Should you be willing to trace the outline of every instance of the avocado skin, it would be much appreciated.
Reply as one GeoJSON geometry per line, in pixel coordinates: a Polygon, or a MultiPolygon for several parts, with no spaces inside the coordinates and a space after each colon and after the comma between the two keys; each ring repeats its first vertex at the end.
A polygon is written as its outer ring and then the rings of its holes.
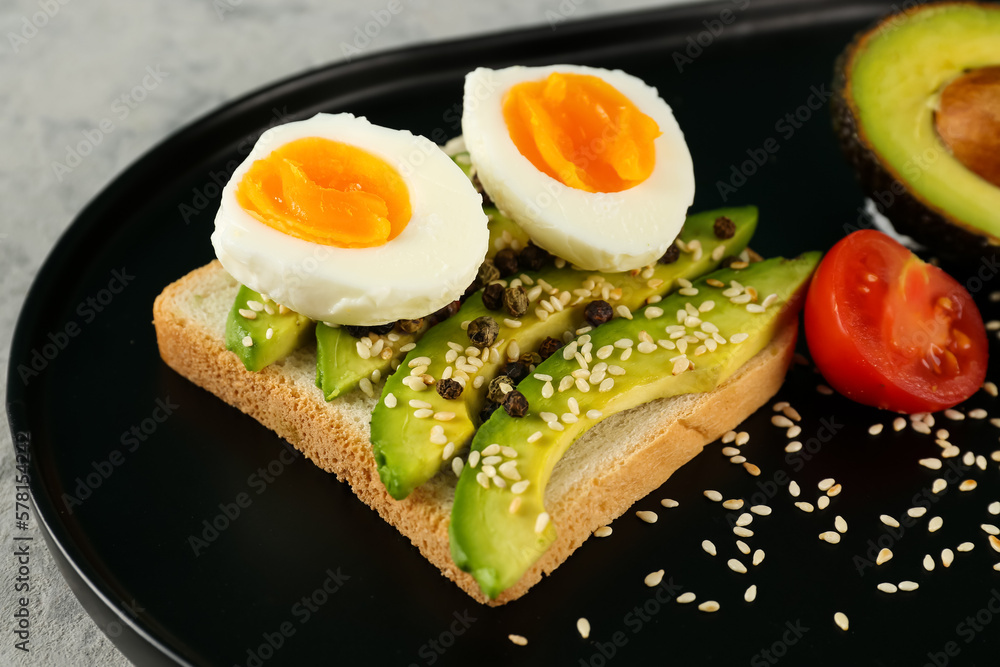
{"type": "MultiPolygon", "coordinates": [[[[1000,243],[1000,239],[950,216],[947,212],[931,207],[906,185],[902,178],[897,179],[886,169],[877,153],[859,130],[858,121],[851,103],[848,68],[853,55],[869,34],[884,29],[892,29],[884,24],[899,19],[895,14],[877,20],[869,27],[859,32],[835,61],[831,107],[832,124],[840,147],[847,160],[854,168],[858,180],[866,195],[878,203],[878,210],[888,218],[899,232],[910,236],[942,257],[952,259],[978,258],[987,252],[993,252],[1000,243]],[[882,204],[878,195],[893,197],[888,206],[882,204]]],[[[968,2],[963,4],[978,6],[990,6],[983,3],[968,2]]]]}

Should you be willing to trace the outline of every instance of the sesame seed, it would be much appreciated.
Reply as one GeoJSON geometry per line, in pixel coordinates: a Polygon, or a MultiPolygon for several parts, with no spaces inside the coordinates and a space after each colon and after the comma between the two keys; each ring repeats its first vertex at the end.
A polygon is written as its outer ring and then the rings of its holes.
{"type": "Polygon", "coordinates": [[[988,512],[992,515],[996,515],[1000,514],[1000,502],[992,502],[988,507],[988,512]]]}
{"type": "Polygon", "coordinates": [[[741,537],[751,537],[754,535],[753,531],[747,528],[738,526],[733,528],[733,533],[741,537]]]}
{"type": "Polygon", "coordinates": [[[922,421],[912,421],[911,424],[912,429],[917,432],[922,434],[929,435],[931,431],[930,427],[926,423],[922,421]]]}
{"type": "Polygon", "coordinates": [[[839,515],[835,517],[834,525],[837,531],[841,533],[847,533],[848,527],[846,520],[844,520],[842,516],[839,515]]]}
{"type": "Polygon", "coordinates": [[[576,624],[577,630],[583,639],[588,639],[590,634],[591,628],[590,622],[586,618],[582,617],[577,620],[576,624]]]}
{"type": "Polygon", "coordinates": [[[951,549],[947,548],[942,550],[940,558],[942,565],[946,568],[950,567],[954,559],[954,554],[951,549]]]}
{"type": "Polygon", "coordinates": [[[832,389],[828,386],[824,384],[820,384],[816,386],[817,392],[823,395],[827,395],[828,396],[834,393],[832,389]]]}
{"type": "Polygon", "coordinates": [[[794,503],[796,507],[805,512],[810,513],[814,511],[814,507],[810,502],[801,501],[794,503]]]}
{"type": "Polygon", "coordinates": [[[883,424],[879,423],[871,425],[868,430],[869,434],[875,436],[881,434],[883,430],[883,424]]]}
{"type": "Polygon", "coordinates": [[[534,528],[534,533],[539,534],[543,532],[548,524],[550,518],[548,512],[540,512],[537,517],[534,528]]]}
{"type": "Polygon", "coordinates": [[[511,634],[507,636],[511,642],[519,646],[523,646],[527,645],[528,641],[525,637],[519,635],[511,634]]]}
{"type": "Polygon", "coordinates": [[[817,509],[822,510],[826,509],[829,505],[830,501],[829,496],[820,496],[817,501],[817,509]]]}
{"type": "Polygon", "coordinates": [[[742,540],[736,540],[736,546],[743,554],[748,555],[751,553],[751,549],[749,545],[748,545],[742,540]]]}
{"type": "Polygon", "coordinates": [[[840,494],[842,490],[842,484],[836,484],[827,491],[827,495],[832,498],[840,494]]]}
{"type": "Polygon", "coordinates": [[[930,554],[926,554],[923,559],[922,564],[926,571],[933,571],[935,568],[935,563],[933,558],[930,554]]]}
{"type": "Polygon", "coordinates": [[[488,489],[490,486],[489,477],[483,472],[479,472],[476,476],[476,481],[484,488],[488,489]]]}
{"type": "Polygon", "coordinates": [[[253,340],[251,336],[247,335],[242,339],[242,343],[244,347],[252,347],[253,345],[253,340]]]}
{"type": "Polygon", "coordinates": [[[718,602],[710,600],[702,603],[698,607],[699,610],[710,613],[718,611],[721,608],[718,602]]]}
{"type": "Polygon", "coordinates": [[[893,427],[894,431],[898,432],[905,428],[906,424],[906,420],[902,417],[897,417],[893,422],[893,427]]]}
{"type": "Polygon", "coordinates": [[[959,490],[965,492],[973,490],[977,487],[977,482],[972,479],[968,479],[961,482],[959,486],[959,490]]]}
{"type": "Polygon", "coordinates": [[[740,451],[738,448],[732,447],[723,447],[721,453],[725,456],[730,457],[734,456],[739,455],[740,451]]]}
{"type": "Polygon", "coordinates": [[[453,456],[455,449],[455,444],[452,442],[448,442],[445,446],[442,452],[442,459],[447,460],[453,456]]]}
{"type": "Polygon", "coordinates": [[[987,463],[985,457],[981,455],[976,455],[976,464],[981,470],[986,471],[987,463]]]}
{"type": "Polygon", "coordinates": [[[750,508],[751,512],[760,516],[769,516],[772,512],[772,508],[767,505],[755,505],[750,508]]]}
{"type": "Polygon", "coordinates": [[[451,464],[452,470],[456,477],[460,476],[464,467],[464,460],[460,457],[454,457],[451,464]]]}
{"type": "Polygon", "coordinates": [[[732,558],[727,561],[728,567],[733,571],[738,573],[743,574],[747,573],[747,568],[738,559],[732,558]]]}
{"type": "Polygon", "coordinates": [[[783,415],[774,415],[771,419],[772,424],[780,428],[788,428],[794,425],[792,421],[787,417],[783,415]]]}
{"type": "Polygon", "coordinates": [[[650,573],[644,578],[644,582],[647,587],[655,587],[661,583],[665,572],[661,569],[650,573]]]}
{"type": "Polygon", "coordinates": [[[908,592],[917,590],[919,586],[916,582],[910,581],[901,581],[898,586],[899,590],[908,592]]]}
{"type": "Polygon", "coordinates": [[[757,593],[757,588],[756,583],[748,587],[744,595],[744,600],[747,602],[752,602],[755,600],[757,593]]]}
{"type": "Polygon", "coordinates": [[[749,513],[743,512],[738,518],[735,523],[736,526],[746,526],[752,523],[753,519],[753,515],[749,513]]]}
{"type": "Polygon", "coordinates": [[[585,416],[589,419],[595,420],[599,419],[604,415],[600,410],[592,409],[587,412],[585,416]]]}
{"type": "Polygon", "coordinates": [[[834,621],[839,628],[844,631],[848,631],[849,627],[849,620],[847,616],[842,612],[836,612],[834,615],[834,621]]]}
{"type": "Polygon", "coordinates": [[[892,594],[897,593],[897,585],[887,582],[877,584],[877,589],[885,593],[892,594]]]}
{"type": "Polygon", "coordinates": [[[802,448],[802,443],[799,441],[792,441],[783,449],[789,453],[794,453],[800,451],[802,448]]]}
{"type": "Polygon", "coordinates": [[[790,495],[797,498],[800,494],[800,490],[799,486],[795,480],[790,482],[788,487],[790,495]]]}
{"type": "Polygon", "coordinates": [[[590,391],[590,385],[585,379],[581,378],[576,378],[575,382],[576,388],[585,393],[590,391]]]}
{"type": "Polygon", "coordinates": [[[970,451],[963,456],[963,463],[967,466],[972,466],[975,462],[975,455],[970,451]]]}
{"type": "Polygon", "coordinates": [[[742,508],[745,502],[741,499],[729,499],[722,503],[724,508],[731,510],[738,510],[742,508]]]}
{"type": "Polygon", "coordinates": [[[819,534],[819,539],[832,544],[836,544],[840,542],[841,538],[840,533],[833,531],[826,531],[819,534]]]}
{"type": "Polygon", "coordinates": [[[628,307],[622,304],[616,308],[616,313],[621,317],[629,320],[633,319],[632,313],[628,307]]]}
{"type": "MultiPolygon", "coordinates": [[[[982,389],[992,397],[997,397],[999,392],[996,384],[991,381],[986,381],[983,386],[982,389]]],[[[1000,322],[997,323],[1000,324],[1000,322]]]]}
{"type": "Polygon", "coordinates": [[[646,510],[641,510],[636,512],[636,516],[642,521],[650,524],[654,523],[658,520],[658,516],[655,512],[646,510]]]}
{"type": "Polygon", "coordinates": [[[1000,530],[994,524],[983,523],[981,525],[981,529],[988,534],[993,536],[1000,535],[1000,530]]]}
{"type": "Polygon", "coordinates": [[[695,593],[691,592],[685,592],[677,597],[676,601],[681,604],[687,604],[693,602],[696,598],[695,593]]]}
{"type": "Polygon", "coordinates": [[[946,409],[943,414],[946,418],[957,421],[965,419],[965,415],[957,410],[953,409],[946,409]]]}
{"type": "Polygon", "coordinates": [[[250,320],[253,320],[257,318],[257,313],[251,310],[243,309],[238,309],[238,313],[243,317],[250,320]]]}
{"type": "Polygon", "coordinates": [[[890,527],[898,528],[900,525],[898,521],[894,518],[883,513],[880,517],[881,522],[886,525],[890,527]]]}
{"type": "Polygon", "coordinates": [[[987,418],[988,414],[986,410],[981,408],[977,408],[972,410],[968,413],[968,417],[975,419],[982,419],[987,418]]]}
{"type": "Polygon", "coordinates": [[[884,548],[877,554],[876,561],[876,565],[881,565],[893,558],[893,553],[889,548],[884,548]]]}
{"type": "Polygon", "coordinates": [[[749,442],[750,438],[749,432],[743,431],[736,434],[735,441],[736,446],[741,447],[745,445],[749,442]]]}
{"type": "Polygon", "coordinates": [[[968,552],[973,550],[975,546],[973,542],[964,542],[956,547],[956,550],[960,552],[968,552]]]}
{"type": "Polygon", "coordinates": [[[611,526],[602,526],[594,531],[594,536],[601,538],[609,536],[613,533],[611,526]]]}
{"type": "Polygon", "coordinates": [[[743,333],[733,334],[729,339],[729,342],[733,344],[737,344],[741,343],[745,341],[749,338],[749,334],[743,333]]]}
{"type": "Polygon", "coordinates": [[[714,490],[706,490],[702,493],[705,497],[714,502],[720,502],[723,500],[723,496],[718,491],[714,490]]]}
{"type": "MultiPolygon", "coordinates": [[[[743,466],[748,473],[752,476],[760,476],[761,472],[760,468],[756,465],[752,463],[745,462],[745,458],[742,462],[741,460],[743,466]]],[[[737,458],[743,458],[742,456],[737,458]]]]}
{"type": "Polygon", "coordinates": [[[932,470],[938,470],[942,468],[942,463],[940,459],[936,458],[925,458],[918,461],[920,465],[932,470]]]}
{"type": "Polygon", "coordinates": [[[927,511],[927,507],[912,507],[906,511],[909,517],[915,518],[919,518],[925,515],[927,511]]]}
{"type": "Polygon", "coordinates": [[[798,425],[794,425],[786,430],[786,438],[795,438],[801,434],[801,427],[798,425]]]}
{"type": "Polygon", "coordinates": [[[723,444],[727,444],[731,443],[736,439],[737,433],[731,430],[726,433],[722,436],[721,441],[723,444]]]}
{"type": "Polygon", "coordinates": [[[558,431],[564,431],[564,426],[559,422],[554,420],[545,423],[551,430],[558,431]]]}

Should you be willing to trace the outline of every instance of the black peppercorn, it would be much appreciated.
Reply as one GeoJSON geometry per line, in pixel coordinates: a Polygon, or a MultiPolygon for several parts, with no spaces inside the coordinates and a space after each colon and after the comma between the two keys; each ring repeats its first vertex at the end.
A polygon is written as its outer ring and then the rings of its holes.
{"type": "Polygon", "coordinates": [[[541,359],[540,355],[536,352],[526,352],[521,355],[519,359],[520,362],[529,366],[529,369],[532,365],[536,366],[541,363],[541,359]]]}
{"type": "Polygon", "coordinates": [[[479,418],[481,422],[486,422],[495,411],[499,408],[500,404],[492,401],[487,400],[483,406],[479,414],[479,418]]]}
{"type": "Polygon", "coordinates": [[[520,317],[526,313],[528,308],[528,300],[527,293],[523,286],[517,286],[505,289],[503,297],[503,305],[505,310],[513,317],[520,317]]]}
{"type": "Polygon", "coordinates": [[[477,278],[483,285],[487,285],[500,278],[500,272],[499,270],[491,259],[485,259],[480,266],[477,274],[477,278]]]}
{"type": "Polygon", "coordinates": [[[538,353],[541,359],[544,360],[548,358],[564,345],[561,341],[551,337],[546,337],[539,346],[538,353]]]}
{"type": "Polygon", "coordinates": [[[714,221],[713,230],[716,236],[721,239],[727,239],[732,238],[735,233],[736,229],[735,223],[732,220],[725,216],[721,216],[714,221]]]}
{"type": "Polygon", "coordinates": [[[526,377],[530,371],[526,365],[518,361],[513,361],[506,364],[503,370],[503,374],[507,375],[516,384],[518,383],[526,377]]]}
{"type": "Polygon", "coordinates": [[[433,317],[436,322],[440,322],[445,320],[458,312],[461,304],[459,300],[455,300],[434,313],[433,317]]]}
{"type": "Polygon", "coordinates": [[[347,333],[352,336],[359,339],[367,336],[369,331],[369,327],[365,326],[346,325],[343,327],[347,333]]]}
{"type": "Polygon", "coordinates": [[[503,402],[503,406],[508,415],[515,418],[519,418],[526,415],[529,408],[528,401],[522,393],[514,389],[506,395],[503,402]]]}
{"type": "Polygon", "coordinates": [[[739,261],[739,258],[736,256],[731,255],[724,257],[720,264],[720,268],[729,268],[735,262],[739,261]]]}
{"type": "Polygon", "coordinates": [[[369,327],[370,332],[379,335],[385,335],[391,332],[395,326],[395,322],[390,322],[390,323],[379,325],[369,327]]]}
{"type": "Polygon", "coordinates": [[[661,264],[670,264],[677,261],[681,252],[675,242],[671,244],[663,255],[658,261],[661,264]]]}
{"type": "Polygon", "coordinates": [[[466,299],[476,292],[482,288],[482,284],[478,279],[474,279],[465,290],[460,298],[460,302],[464,303],[466,299]]]}
{"type": "Polygon", "coordinates": [[[535,271],[542,269],[552,256],[545,250],[530,242],[518,255],[518,264],[523,269],[529,269],[535,271]]]}
{"type": "Polygon", "coordinates": [[[440,396],[448,400],[454,400],[459,398],[463,392],[463,388],[462,384],[455,380],[450,378],[439,380],[436,384],[436,390],[440,396]]]}
{"type": "Polygon", "coordinates": [[[607,322],[612,319],[614,313],[612,307],[607,301],[601,300],[594,300],[588,304],[585,310],[585,317],[587,321],[591,326],[596,327],[607,322]]]}
{"type": "Polygon", "coordinates": [[[496,339],[499,332],[499,326],[493,318],[488,316],[481,316],[471,321],[468,326],[467,333],[471,342],[480,349],[491,346],[496,339]]]}
{"type": "Polygon", "coordinates": [[[513,390],[516,383],[508,375],[500,375],[492,379],[488,386],[487,393],[488,399],[496,403],[502,403],[505,396],[504,388],[506,387],[508,391],[513,390]]]}
{"type": "Polygon", "coordinates": [[[494,311],[501,310],[503,303],[505,288],[500,283],[491,283],[484,288],[482,298],[484,306],[488,309],[494,311]]]}
{"type": "Polygon", "coordinates": [[[513,249],[508,247],[501,250],[494,256],[493,261],[494,265],[499,271],[502,277],[508,276],[518,271],[518,263],[517,254],[513,249]]]}
{"type": "Polygon", "coordinates": [[[473,173],[471,180],[474,187],[482,196],[482,206],[486,207],[494,205],[492,200],[486,192],[482,185],[477,173],[473,173]]]}
{"type": "Polygon", "coordinates": [[[423,318],[419,318],[415,319],[409,319],[399,320],[397,323],[398,328],[405,333],[414,333],[420,330],[423,325],[423,318]]]}

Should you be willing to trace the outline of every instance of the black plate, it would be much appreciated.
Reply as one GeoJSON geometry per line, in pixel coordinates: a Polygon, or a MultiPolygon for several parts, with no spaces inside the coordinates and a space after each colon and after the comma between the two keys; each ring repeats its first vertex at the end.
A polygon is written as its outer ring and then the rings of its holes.
{"type": "MultiPolygon", "coordinates": [[[[858,220],[861,194],[837,150],[825,105],[834,57],[857,29],[888,8],[880,2],[737,1],[620,16],[399,51],[314,71],[240,100],[178,133],[126,171],[80,215],[48,258],[23,308],[10,355],[8,409],[15,440],[29,442],[32,497],[52,551],[87,610],[135,662],[232,665],[375,664],[747,664],[993,664],[1000,634],[993,556],[980,529],[997,489],[996,466],[960,473],[980,480],[978,491],[921,497],[936,475],[915,462],[937,451],[932,439],[909,431],[872,438],[866,428],[890,417],[813,390],[820,377],[799,366],[778,396],[793,401],[802,414],[806,455],[785,456],[785,439],[764,408],[744,426],[754,436],[746,452],[765,472],[755,479],[711,449],[635,508],[660,510],[660,523],[647,526],[629,513],[615,524],[612,538],[592,540],[524,598],[500,609],[483,608],[438,574],[411,545],[330,476],[296,455],[274,435],[172,372],[158,358],[151,320],[152,299],[168,283],[213,258],[209,238],[219,186],[267,125],[324,111],[348,111],[440,140],[457,133],[462,75],[472,67],[569,62],[622,68],[659,87],[685,129],[697,168],[697,210],[720,205],[728,182],[727,202],[760,204],[763,224],[753,246],[768,256],[828,247],[858,220]],[[701,497],[705,487],[771,504],[775,514],[755,520],[752,547],[766,550],[766,561],[747,576],[729,571],[724,558],[737,555],[725,510],[701,497]],[[790,474],[813,501],[818,480],[833,475],[846,489],[825,512],[808,515],[793,508],[784,486],[790,474]],[[898,516],[917,502],[946,518],[944,530],[931,535],[922,524],[892,535],[876,519],[883,512],[898,516]],[[676,590],[645,588],[643,576],[662,567],[673,584],[722,603],[716,615],[666,601],[676,590]],[[947,570],[922,571],[921,556],[969,539],[977,546],[947,570]],[[834,514],[845,516],[851,529],[837,547],[817,541],[818,532],[832,529],[834,514]],[[891,546],[897,557],[879,568],[859,565],[879,542],[891,546]],[[888,596],[874,590],[878,581],[919,581],[919,591],[888,596]],[[220,533],[196,556],[188,538],[215,521],[220,533]],[[594,630],[588,642],[574,630],[577,617],[588,617],[594,630]],[[835,628],[832,614],[842,609],[852,620],[850,633],[835,628]],[[719,544],[720,557],[710,558],[698,546],[707,537],[719,544]],[[756,603],[743,603],[743,590],[753,581],[760,587],[756,603]],[[509,643],[508,632],[528,637],[527,648],[509,643]],[[677,510],[659,508],[663,496],[681,501],[677,510]],[[20,374],[34,362],[39,370],[24,383],[20,374]],[[65,493],[87,497],[67,508],[65,493]],[[305,595],[316,600],[313,612],[300,603],[305,595]],[[762,161],[766,145],[779,149],[762,161]]],[[[989,454],[998,433],[987,422],[944,423],[960,446],[989,454]]],[[[996,268],[972,289],[985,296],[996,268]]],[[[996,402],[981,392],[970,403],[990,408],[996,402]]],[[[997,308],[980,298],[988,319],[997,308]]]]}

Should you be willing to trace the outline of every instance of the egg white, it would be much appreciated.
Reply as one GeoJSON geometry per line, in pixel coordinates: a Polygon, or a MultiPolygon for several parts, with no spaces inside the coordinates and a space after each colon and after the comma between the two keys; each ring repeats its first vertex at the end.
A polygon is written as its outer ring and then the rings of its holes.
{"type": "Polygon", "coordinates": [[[660,258],[680,231],[694,196],[694,173],[690,152],[670,108],[653,87],[621,71],[570,65],[555,65],[543,67],[516,66],[500,70],[480,68],[466,75],[464,91],[462,125],[464,140],[480,182],[500,210],[520,224],[535,244],[585,270],[624,271],[647,266],[660,258]],[[536,168],[512,142],[501,109],[506,92],[517,83],[542,80],[553,72],[594,75],[611,85],[657,123],[662,134],[654,140],[655,166],[651,176],[641,183],[622,192],[592,193],[569,187],[536,168]]]}
{"type": "Polygon", "coordinates": [[[237,168],[223,191],[212,240],[219,261],[237,281],[310,318],[336,324],[373,325],[426,316],[458,298],[475,278],[488,248],[487,218],[481,207],[481,197],[459,167],[432,142],[421,136],[375,125],[364,118],[345,113],[333,115],[320,113],[310,119],[277,126],[262,134],[248,157],[237,168]],[[322,137],[357,146],[381,158],[400,172],[408,188],[412,212],[408,225],[396,238],[381,246],[368,248],[343,248],[313,243],[284,234],[260,222],[241,207],[236,198],[237,187],[250,166],[284,144],[305,137],[322,137]]]}

